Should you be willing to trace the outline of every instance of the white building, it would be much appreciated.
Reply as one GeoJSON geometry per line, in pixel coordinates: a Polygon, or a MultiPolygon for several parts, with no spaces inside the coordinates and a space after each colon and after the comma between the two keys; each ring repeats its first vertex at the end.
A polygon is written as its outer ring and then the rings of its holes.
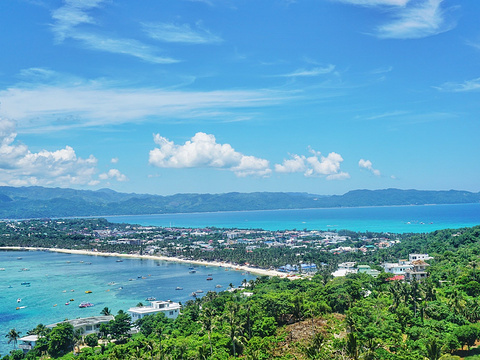
{"type": "Polygon", "coordinates": [[[382,268],[383,267],[385,272],[387,273],[391,273],[395,275],[404,275],[406,271],[413,268],[413,266],[409,261],[403,260],[399,260],[398,263],[386,263],[382,264],[382,268]]]}
{"type": "Polygon", "coordinates": [[[433,257],[432,257],[427,254],[409,254],[409,261],[412,262],[418,260],[424,260],[422,261],[433,259],[433,257]]]}
{"type": "Polygon", "coordinates": [[[180,312],[181,304],[170,301],[152,301],[150,306],[133,307],[128,310],[132,318],[132,321],[135,321],[144,317],[144,316],[151,315],[161,312],[163,312],[167,318],[176,319],[180,312]]]}
{"type": "Polygon", "coordinates": [[[338,263],[338,268],[334,273],[333,271],[332,276],[337,277],[345,276],[348,274],[353,273],[357,273],[356,262],[347,262],[339,264],[338,263]]]}
{"type": "Polygon", "coordinates": [[[38,335],[28,335],[24,337],[17,339],[20,341],[19,346],[18,344],[19,349],[23,350],[24,353],[26,353],[34,348],[38,339],[38,335]]]}
{"type": "Polygon", "coordinates": [[[108,324],[111,320],[115,320],[113,315],[107,315],[105,316],[95,316],[91,317],[68,320],[53,324],[47,325],[46,327],[51,329],[61,323],[69,323],[73,326],[75,331],[81,329],[83,330],[82,335],[88,335],[94,333],[98,333],[100,328],[100,324],[108,324]]]}

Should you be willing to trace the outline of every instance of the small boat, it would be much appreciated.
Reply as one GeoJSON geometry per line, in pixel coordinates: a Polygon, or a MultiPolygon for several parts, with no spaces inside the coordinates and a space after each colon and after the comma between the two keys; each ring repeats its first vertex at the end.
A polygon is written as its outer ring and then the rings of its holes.
{"type": "Polygon", "coordinates": [[[183,290],[183,288],[181,287],[176,287],[175,291],[176,290],[183,290]]]}
{"type": "Polygon", "coordinates": [[[124,287],[119,287],[118,290],[122,290],[123,288],[124,287]]]}
{"type": "Polygon", "coordinates": [[[111,283],[110,281],[107,285],[111,286],[116,285],[116,284],[113,280],[111,283]]]}
{"type": "Polygon", "coordinates": [[[61,292],[65,293],[68,291],[64,290],[61,292]]]}
{"type": "Polygon", "coordinates": [[[123,262],[123,260],[119,259],[117,260],[115,261],[117,262],[123,262]]]}
{"type": "Polygon", "coordinates": [[[72,289],[69,291],[73,292],[76,290],[72,289]]]}
{"type": "Polygon", "coordinates": [[[144,300],[149,301],[156,301],[156,298],[154,297],[148,297],[144,300]]]}
{"type": "Polygon", "coordinates": [[[129,281],[134,281],[134,279],[132,278],[130,278],[129,281]]]}
{"type": "Polygon", "coordinates": [[[85,308],[94,306],[94,304],[89,302],[82,302],[79,306],[79,308],[85,308]]]}
{"type": "Polygon", "coordinates": [[[25,271],[29,271],[29,269],[27,268],[23,268],[20,270],[25,271]]]}
{"type": "Polygon", "coordinates": [[[194,292],[193,291],[190,295],[190,296],[195,297],[198,295],[194,292]]]}
{"type": "Polygon", "coordinates": [[[66,302],[65,305],[70,305],[70,302],[66,302]]]}
{"type": "Polygon", "coordinates": [[[203,293],[203,290],[200,289],[195,292],[197,293],[203,293]]]}
{"type": "Polygon", "coordinates": [[[216,287],[217,288],[222,288],[222,285],[217,284],[216,287]]]}
{"type": "Polygon", "coordinates": [[[21,285],[30,285],[30,283],[28,282],[22,282],[21,285]]]}
{"type": "Polygon", "coordinates": [[[197,270],[190,270],[189,273],[193,273],[192,274],[197,272],[195,271],[197,270]]]}
{"type": "Polygon", "coordinates": [[[212,276],[212,274],[210,273],[208,274],[206,275],[208,276],[212,276]]]}
{"type": "Polygon", "coordinates": [[[74,301],[73,297],[72,299],[68,300],[70,301],[74,301]]]}
{"type": "Polygon", "coordinates": [[[0,268],[0,271],[5,271],[5,268],[0,268]]]}
{"type": "Polygon", "coordinates": [[[213,277],[207,277],[207,279],[205,280],[209,281],[213,280],[213,277]]]}
{"type": "Polygon", "coordinates": [[[16,307],[16,310],[18,310],[26,308],[26,306],[19,306],[21,307],[16,307]]]}
{"type": "Polygon", "coordinates": [[[86,294],[92,293],[92,291],[90,290],[85,291],[86,294]]]}
{"type": "Polygon", "coordinates": [[[84,264],[88,265],[92,265],[92,263],[90,262],[88,262],[84,264]]]}
{"type": "Polygon", "coordinates": [[[21,298],[18,298],[17,301],[17,303],[20,303],[22,301],[21,298]]]}
{"type": "Polygon", "coordinates": [[[22,257],[17,257],[17,260],[22,260],[22,257]]]}

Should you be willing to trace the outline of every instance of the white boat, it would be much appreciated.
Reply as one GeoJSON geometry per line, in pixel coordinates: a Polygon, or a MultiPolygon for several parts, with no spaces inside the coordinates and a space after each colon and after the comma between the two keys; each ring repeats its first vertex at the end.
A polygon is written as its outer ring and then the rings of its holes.
{"type": "Polygon", "coordinates": [[[17,303],[20,303],[21,302],[21,298],[18,298],[17,301],[17,303]]]}
{"type": "Polygon", "coordinates": [[[183,288],[181,287],[176,287],[176,290],[183,290],[183,288]]]}
{"type": "Polygon", "coordinates": [[[200,289],[195,292],[197,293],[203,293],[203,290],[200,289]]]}

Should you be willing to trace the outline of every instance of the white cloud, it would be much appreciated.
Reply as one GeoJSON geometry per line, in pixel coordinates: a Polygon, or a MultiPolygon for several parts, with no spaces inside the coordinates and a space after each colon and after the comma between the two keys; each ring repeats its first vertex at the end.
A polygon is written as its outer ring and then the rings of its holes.
{"type": "Polygon", "coordinates": [[[110,162],[113,164],[117,164],[119,160],[118,157],[113,157],[115,158],[112,158],[110,162]]]}
{"type": "Polygon", "coordinates": [[[177,25],[169,23],[143,23],[143,27],[148,36],[156,40],[167,42],[197,44],[219,43],[223,41],[220,37],[203,28],[197,23],[197,29],[193,29],[187,24],[177,25]]]}
{"type": "Polygon", "coordinates": [[[148,45],[134,39],[116,38],[110,38],[94,33],[91,29],[96,23],[95,19],[88,13],[102,6],[106,2],[103,0],[67,0],[63,6],[51,12],[54,22],[51,26],[57,43],[61,43],[67,39],[72,39],[77,41],[87,48],[102,51],[133,56],[152,63],[165,64],[179,62],[172,58],[157,55],[157,48],[148,45]],[[90,25],[90,30],[85,30],[86,25],[90,25]]]}
{"type": "Polygon", "coordinates": [[[96,171],[97,159],[91,155],[86,159],[78,157],[72,147],[67,146],[63,149],[52,151],[42,150],[35,153],[30,151],[27,145],[16,143],[16,127],[14,122],[10,120],[0,118],[0,184],[5,185],[20,186],[37,185],[58,186],[81,185],[89,184],[96,171]]]}
{"type": "Polygon", "coordinates": [[[340,155],[334,152],[329,153],[326,157],[322,156],[320,152],[310,150],[312,156],[307,157],[303,155],[293,154],[291,159],[285,159],[282,164],[275,164],[275,171],[281,173],[303,172],[306,177],[326,176],[328,180],[345,179],[350,177],[348,173],[340,171],[340,166],[343,159],[340,155]]]}
{"type": "Polygon", "coordinates": [[[80,79],[70,79],[65,83],[41,84],[19,84],[0,91],[2,101],[1,112],[4,117],[18,120],[19,128],[29,120],[36,119],[29,126],[29,131],[45,130],[49,131],[82,126],[97,126],[145,121],[154,118],[158,121],[163,118],[180,119],[205,118],[210,120],[231,121],[248,118],[248,114],[237,114],[243,109],[252,109],[262,106],[275,104],[298,97],[297,94],[264,90],[223,90],[205,92],[194,91],[169,90],[150,88],[130,88],[117,86],[113,89],[111,83],[99,81],[84,81],[80,79]],[[66,120],[59,123],[59,119],[66,120]],[[55,123],[54,127],[49,123],[55,123]]]}
{"type": "Polygon", "coordinates": [[[317,67],[309,70],[307,69],[298,69],[295,71],[291,73],[280,75],[278,76],[285,77],[309,77],[322,75],[330,73],[334,71],[335,67],[335,65],[329,64],[328,66],[324,67],[317,67]]]}
{"type": "Polygon", "coordinates": [[[433,87],[441,91],[452,92],[464,92],[475,91],[480,89],[480,78],[475,78],[475,79],[464,81],[466,82],[460,83],[455,83],[449,82],[445,83],[440,86],[436,87],[433,87]]]}
{"type": "Polygon", "coordinates": [[[360,159],[359,163],[359,167],[363,169],[365,169],[369,171],[376,176],[380,176],[381,174],[379,170],[373,168],[373,165],[371,161],[369,160],[360,159]]]}
{"type": "Polygon", "coordinates": [[[270,174],[269,163],[267,160],[244,155],[236,151],[228,144],[221,144],[217,143],[214,135],[199,132],[183,145],[177,145],[158,134],[154,134],[154,142],[159,146],[149,152],[149,162],[151,165],[163,168],[193,168],[208,167],[231,170],[238,176],[257,175],[262,176],[266,176],[270,174]]]}
{"type": "Polygon", "coordinates": [[[115,179],[120,182],[128,181],[128,178],[117,169],[110,169],[108,172],[100,174],[98,178],[102,180],[115,179]]]}
{"type": "Polygon", "coordinates": [[[445,16],[445,12],[441,7],[443,0],[422,0],[424,1],[414,3],[414,5],[399,9],[398,12],[393,15],[395,19],[391,22],[377,28],[377,36],[381,38],[404,39],[410,39],[427,37],[451,30],[456,25],[452,22],[448,22],[445,16]]]}

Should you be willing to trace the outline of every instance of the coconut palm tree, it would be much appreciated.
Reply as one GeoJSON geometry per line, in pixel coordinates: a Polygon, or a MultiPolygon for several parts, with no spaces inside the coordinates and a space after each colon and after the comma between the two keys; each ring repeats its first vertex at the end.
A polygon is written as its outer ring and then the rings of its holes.
{"type": "Polygon", "coordinates": [[[109,307],[105,307],[101,310],[100,314],[101,312],[101,314],[106,316],[111,315],[111,309],[107,308],[109,307]]]}
{"type": "Polygon", "coordinates": [[[22,332],[17,332],[15,328],[12,328],[5,336],[7,339],[8,337],[8,343],[14,342],[14,348],[16,348],[16,346],[17,342],[20,337],[20,333],[22,332]]]}

